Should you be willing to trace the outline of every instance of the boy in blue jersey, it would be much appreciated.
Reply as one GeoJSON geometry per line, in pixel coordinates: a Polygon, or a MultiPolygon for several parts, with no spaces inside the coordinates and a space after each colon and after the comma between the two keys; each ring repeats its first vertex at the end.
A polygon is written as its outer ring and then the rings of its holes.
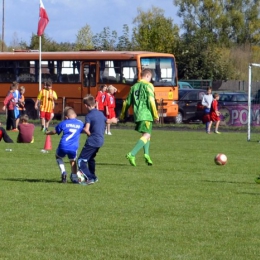
{"type": "Polygon", "coordinates": [[[65,120],[59,123],[55,128],[55,130],[49,131],[46,132],[46,135],[52,135],[59,134],[63,132],[59,145],[56,151],[56,160],[60,169],[61,173],[61,182],[66,184],[67,180],[67,174],[65,168],[64,161],[63,163],[63,158],[67,155],[70,161],[71,169],[71,174],[70,178],[73,183],[78,183],[77,170],[76,160],[78,147],[79,147],[79,143],[80,135],[84,127],[84,123],[76,118],[77,116],[74,110],[70,107],[65,108],[64,114],[65,120]]]}
{"type": "Polygon", "coordinates": [[[86,184],[92,184],[98,181],[98,179],[95,173],[95,157],[100,148],[104,142],[104,136],[106,124],[117,123],[118,119],[117,118],[107,119],[102,112],[96,109],[95,105],[95,99],[92,95],[88,95],[82,100],[87,110],[87,114],[85,118],[85,125],[84,130],[88,136],[84,146],[78,158],[77,162],[79,170],[83,173],[86,179],[86,184]]]}

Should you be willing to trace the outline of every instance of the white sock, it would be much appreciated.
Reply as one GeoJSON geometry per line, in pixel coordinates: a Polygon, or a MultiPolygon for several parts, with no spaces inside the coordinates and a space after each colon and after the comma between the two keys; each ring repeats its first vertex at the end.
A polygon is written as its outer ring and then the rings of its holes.
{"type": "Polygon", "coordinates": [[[63,160],[61,158],[57,158],[56,160],[60,169],[62,175],[63,172],[65,172],[65,166],[63,160]]]}

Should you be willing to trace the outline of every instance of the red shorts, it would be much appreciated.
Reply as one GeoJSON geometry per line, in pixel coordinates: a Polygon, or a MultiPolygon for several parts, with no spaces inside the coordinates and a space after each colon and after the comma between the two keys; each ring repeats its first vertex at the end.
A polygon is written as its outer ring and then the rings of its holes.
{"type": "Polygon", "coordinates": [[[110,114],[105,116],[109,119],[115,118],[116,117],[114,108],[108,108],[109,113],[110,114]]]}
{"type": "Polygon", "coordinates": [[[52,114],[53,113],[49,112],[40,111],[40,118],[44,118],[45,120],[50,121],[51,120],[51,116],[52,114]]]}
{"type": "Polygon", "coordinates": [[[220,121],[220,117],[214,112],[210,114],[211,121],[215,122],[220,121]]]}

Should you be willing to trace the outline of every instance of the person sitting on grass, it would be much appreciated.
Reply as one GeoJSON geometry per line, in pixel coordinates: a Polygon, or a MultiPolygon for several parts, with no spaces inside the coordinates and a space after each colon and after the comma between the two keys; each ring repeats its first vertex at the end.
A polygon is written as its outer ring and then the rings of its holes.
{"type": "Polygon", "coordinates": [[[13,143],[13,141],[9,136],[6,131],[1,125],[2,125],[0,121],[0,142],[3,138],[4,142],[9,143],[13,143]]]}
{"type": "Polygon", "coordinates": [[[74,110],[74,109],[70,107],[66,107],[64,111],[64,120],[57,125],[54,130],[50,131],[46,131],[46,135],[53,135],[57,134],[59,135],[63,132],[60,142],[56,151],[56,160],[61,172],[61,182],[66,184],[67,180],[67,175],[63,159],[66,155],[69,159],[71,168],[71,173],[70,178],[73,183],[78,183],[77,170],[76,160],[78,147],[79,147],[79,143],[80,135],[83,130],[84,125],[83,122],[77,119],[77,115],[74,110]]]}
{"type": "Polygon", "coordinates": [[[25,114],[20,117],[20,123],[18,126],[19,133],[17,139],[17,143],[34,143],[34,131],[35,127],[34,124],[28,123],[29,119],[28,115],[25,114]]]}

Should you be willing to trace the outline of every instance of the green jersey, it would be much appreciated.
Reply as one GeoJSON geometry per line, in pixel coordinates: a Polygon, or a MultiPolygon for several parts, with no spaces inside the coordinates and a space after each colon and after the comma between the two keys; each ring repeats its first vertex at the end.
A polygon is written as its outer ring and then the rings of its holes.
{"type": "Polygon", "coordinates": [[[152,84],[144,80],[141,80],[131,87],[130,91],[126,100],[124,101],[122,111],[120,117],[120,119],[124,119],[125,115],[125,114],[131,105],[133,106],[134,120],[135,122],[146,121],[151,121],[158,120],[158,115],[155,102],[154,92],[154,88],[152,84]]]}

